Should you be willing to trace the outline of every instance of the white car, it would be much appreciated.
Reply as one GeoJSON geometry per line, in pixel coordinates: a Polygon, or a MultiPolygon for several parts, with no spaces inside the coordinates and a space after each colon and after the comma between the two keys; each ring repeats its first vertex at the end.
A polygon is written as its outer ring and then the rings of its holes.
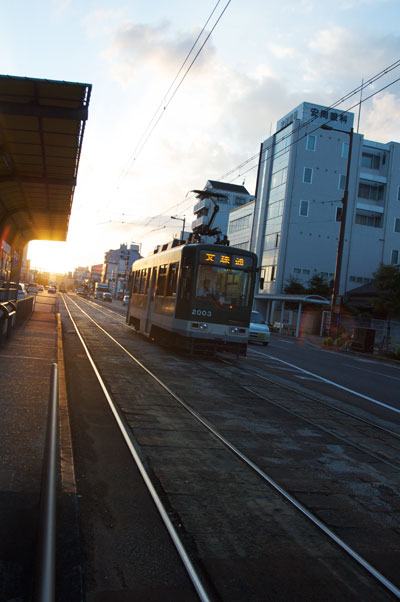
{"type": "Polygon", "coordinates": [[[259,342],[264,345],[268,345],[270,338],[270,330],[263,317],[262,314],[257,311],[252,311],[251,314],[249,329],[249,342],[259,342]]]}
{"type": "Polygon", "coordinates": [[[124,295],[122,302],[123,305],[127,305],[129,302],[129,295],[124,295]]]}

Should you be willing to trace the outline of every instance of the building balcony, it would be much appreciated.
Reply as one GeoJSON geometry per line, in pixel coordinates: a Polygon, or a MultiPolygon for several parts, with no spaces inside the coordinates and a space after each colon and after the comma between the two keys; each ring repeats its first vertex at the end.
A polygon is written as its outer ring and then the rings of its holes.
{"type": "Polygon", "coordinates": [[[209,217],[207,216],[201,216],[192,222],[191,226],[192,230],[194,230],[199,227],[204,225],[208,224],[209,220],[209,217]]]}
{"type": "Polygon", "coordinates": [[[207,210],[208,213],[208,211],[211,206],[211,201],[208,199],[202,199],[194,206],[193,211],[196,214],[200,212],[201,210],[204,214],[207,210]]]}

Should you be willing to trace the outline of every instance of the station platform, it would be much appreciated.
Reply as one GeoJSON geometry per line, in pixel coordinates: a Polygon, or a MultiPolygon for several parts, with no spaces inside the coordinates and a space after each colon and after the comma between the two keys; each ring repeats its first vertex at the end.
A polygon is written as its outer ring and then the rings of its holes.
{"type": "MultiPolygon", "coordinates": [[[[37,537],[39,518],[40,493],[48,411],[52,365],[56,362],[59,366],[59,386],[61,408],[66,384],[63,375],[61,325],[57,309],[57,300],[46,298],[43,303],[37,302],[31,315],[19,326],[12,331],[11,336],[0,344],[0,422],[1,426],[0,449],[0,555],[0,600],[24,601],[31,599],[37,553],[37,537]]],[[[65,522],[70,527],[73,520],[73,491],[66,492],[61,488],[60,512],[70,516],[65,522]]]]}

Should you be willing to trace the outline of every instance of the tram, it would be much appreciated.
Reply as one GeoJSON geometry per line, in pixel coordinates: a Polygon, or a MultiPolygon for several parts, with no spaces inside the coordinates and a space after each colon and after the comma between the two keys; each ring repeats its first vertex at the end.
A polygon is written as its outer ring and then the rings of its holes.
{"type": "Polygon", "coordinates": [[[214,353],[219,350],[242,355],[246,354],[250,316],[252,307],[257,263],[257,254],[235,247],[201,243],[194,244],[174,242],[178,245],[133,262],[130,285],[130,300],[125,321],[137,331],[161,343],[195,352],[214,353]]]}

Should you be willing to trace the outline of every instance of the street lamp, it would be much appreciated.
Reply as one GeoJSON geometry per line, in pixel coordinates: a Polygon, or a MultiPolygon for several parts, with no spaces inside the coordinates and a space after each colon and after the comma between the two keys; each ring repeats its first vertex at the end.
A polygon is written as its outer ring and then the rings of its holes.
{"type": "Polygon", "coordinates": [[[185,241],[184,240],[185,222],[185,217],[181,218],[175,216],[171,216],[171,220],[172,219],[178,220],[183,222],[182,230],[181,235],[181,242],[185,241]]]}
{"type": "Polygon", "coordinates": [[[329,334],[332,335],[336,333],[336,328],[339,324],[340,318],[340,305],[338,305],[338,296],[340,284],[341,273],[345,235],[346,218],[347,214],[349,182],[351,159],[353,136],[353,128],[348,132],[344,130],[340,130],[332,127],[325,124],[321,126],[321,129],[339,132],[349,135],[349,146],[347,162],[346,179],[342,202],[342,210],[337,251],[334,279],[334,283],[331,301],[330,322],[329,334]]]}

